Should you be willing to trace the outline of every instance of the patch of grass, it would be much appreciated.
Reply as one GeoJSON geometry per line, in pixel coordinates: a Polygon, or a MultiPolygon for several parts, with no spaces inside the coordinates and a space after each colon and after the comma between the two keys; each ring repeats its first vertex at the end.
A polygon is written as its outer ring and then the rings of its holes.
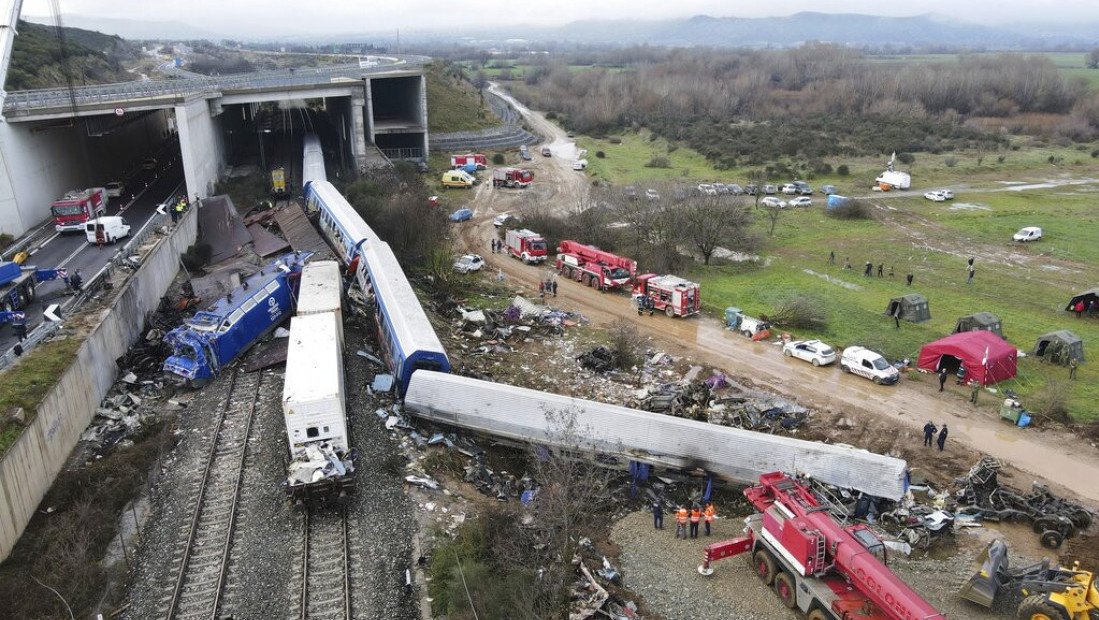
{"type": "Polygon", "coordinates": [[[615,140],[578,137],[578,147],[587,148],[590,154],[601,150],[605,154],[604,158],[589,159],[588,173],[592,178],[628,185],[656,179],[666,180],[685,179],[712,179],[714,172],[713,165],[700,154],[686,147],[671,149],[665,139],[650,140],[651,133],[647,130],[614,136],[615,140]],[[650,167],[651,162],[660,159],[661,167],[650,167]]]}
{"type": "Polygon", "coordinates": [[[457,77],[447,69],[442,61],[437,61],[425,67],[425,72],[428,106],[429,132],[441,132],[472,131],[500,125],[500,120],[490,111],[482,94],[469,81],[457,77]]]}
{"type": "Polygon", "coordinates": [[[83,340],[74,338],[67,338],[50,342],[35,348],[25,354],[23,359],[0,376],[0,457],[4,454],[21,432],[23,425],[11,419],[10,414],[21,407],[29,420],[33,419],[37,405],[75,358],[76,352],[83,340]]]}

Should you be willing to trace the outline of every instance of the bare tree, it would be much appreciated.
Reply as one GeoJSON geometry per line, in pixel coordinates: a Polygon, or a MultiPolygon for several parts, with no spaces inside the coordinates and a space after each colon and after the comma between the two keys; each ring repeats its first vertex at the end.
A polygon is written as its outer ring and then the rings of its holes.
{"type": "Polygon", "coordinates": [[[1099,47],[1094,48],[1088,52],[1085,58],[1087,68],[1092,69],[1099,68],[1099,47]]]}
{"type": "Polygon", "coordinates": [[[712,255],[720,245],[728,245],[732,239],[742,235],[736,234],[751,224],[751,215],[740,198],[729,200],[725,197],[704,197],[685,206],[682,229],[683,238],[688,242],[702,255],[704,264],[709,265],[712,255]]]}

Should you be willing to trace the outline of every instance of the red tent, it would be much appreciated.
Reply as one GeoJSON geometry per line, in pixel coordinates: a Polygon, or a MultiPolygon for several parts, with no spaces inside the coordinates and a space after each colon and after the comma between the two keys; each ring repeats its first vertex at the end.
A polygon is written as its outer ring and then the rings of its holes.
{"type": "Polygon", "coordinates": [[[928,344],[921,348],[918,360],[918,368],[934,372],[945,366],[949,372],[956,372],[959,365],[965,365],[967,381],[976,379],[983,385],[990,385],[1015,376],[1017,349],[1001,338],[990,332],[984,331],[973,331],[954,334],[928,344]]]}

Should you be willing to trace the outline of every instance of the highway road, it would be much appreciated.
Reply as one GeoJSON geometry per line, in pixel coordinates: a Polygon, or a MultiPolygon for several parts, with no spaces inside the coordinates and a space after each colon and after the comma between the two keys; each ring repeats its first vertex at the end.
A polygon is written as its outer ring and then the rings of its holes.
{"type": "MultiPolygon", "coordinates": [[[[157,157],[157,168],[153,170],[140,169],[131,177],[123,181],[127,184],[121,198],[110,198],[106,215],[124,215],[134,234],[151,218],[159,204],[185,191],[182,167],[178,150],[174,142],[168,142],[157,157]]],[[[126,240],[121,240],[117,244],[100,248],[88,243],[84,232],[60,234],[52,231],[52,222],[26,233],[44,238],[32,245],[31,255],[25,264],[43,268],[67,268],[70,275],[79,269],[85,282],[94,277],[123,246],[126,240]]],[[[27,307],[27,327],[29,332],[45,319],[43,313],[50,304],[61,303],[72,294],[64,281],[57,280],[39,284],[36,289],[38,298],[27,307]]],[[[0,351],[8,351],[17,341],[9,324],[0,329],[0,351]]]]}

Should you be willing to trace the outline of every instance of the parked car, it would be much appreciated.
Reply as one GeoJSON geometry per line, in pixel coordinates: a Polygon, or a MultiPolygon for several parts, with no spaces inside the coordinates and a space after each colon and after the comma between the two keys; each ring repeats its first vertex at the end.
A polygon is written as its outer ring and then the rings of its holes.
{"type": "Polygon", "coordinates": [[[836,194],[837,190],[835,186],[830,184],[821,186],[820,190],[823,194],[828,195],[836,194]]]}
{"type": "Polygon", "coordinates": [[[799,195],[812,195],[813,191],[812,187],[807,183],[803,181],[796,181],[792,184],[796,187],[796,193],[799,195]]]}
{"type": "Polygon", "coordinates": [[[548,146],[543,146],[541,150],[541,155],[545,157],[551,157],[552,155],[552,151],[550,147],[548,146]]]}
{"type": "Polygon", "coordinates": [[[453,266],[455,270],[461,273],[468,273],[478,271],[482,269],[484,265],[484,259],[480,255],[472,254],[468,254],[462,256],[454,262],[453,266]]]}
{"type": "Polygon", "coordinates": [[[632,200],[638,200],[639,199],[637,188],[634,186],[628,186],[624,188],[624,193],[627,199],[632,200]]]}
{"type": "Polygon", "coordinates": [[[579,159],[574,161],[572,166],[573,170],[581,171],[586,170],[588,164],[588,160],[584,159],[579,159]]]}
{"type": "Polygon", "coordinates": [[[520,156],[522,160],[528,161],[532,159],[532,157],[527,146],[522,144],[520,147],[520,156]]]}
{"type": "Polygon", "coordinates": [[[778,191],[783,194],[788,195],[796,195],[798,192],[797,186],[792,183],[788,183],[780,186],[778,191]]]}
{"type": "Polygon", "coordinates": [[[798,196],[788,201],[788,206],[793,207],[812,207],[812,199],[807,196],[798,196]]]}
{"type": "Polygon", "coordinates": [[[717,196],[717,191],[712,184],[707,184],[698,184],[697,188],[700,194],[708,196],[717,196]]]}
{"type": "Polygon", "coordinates": [[[471,219],[473,214],[472,210],[465,208],[461,208],[453,212],[449,217],[450,221],[455,222],[461,222],[466,221],[471,219]]]}
{"type": "Polygon", "coordinates": [[[899,382],[899,373],[897,369],[890,365],[884,357],[873,351],[861,346],[852,346],[844,349],[840,362],[840,368],[846,373],[852,373],[869,379],[880,385],[893,384],[899,382]]]}
{"type": "Polygon", "coordinates": [[[726,185],[722,183],[712,183],[712,185],[716,191],[718,195],[728,195],[728,190],[726,185]]]}
{"type": "Polygon", "coordinates": [[[766,207],[782,209],[786,208],[787,204],[786,202],[776,197],[772,196],[766,196],[760,200],[760,205],[766,207]]]}
{"type": "Polygon", "coordinates": [[[649,188],[651,189],[646,189],[645,194],[646,198],[651,201],[659,200],[660,197],[658,192],[656,190],[649,188]]]}
{"type": "Polygon", "coordinates": [[[739,196],[744,194],[745,190],[739,185],[734,183],[735,184],[728,184],[727,187],[730,195],[739,196]]]}
{"type": "Polygon", "coordinates": [[[772,184],[767,184],[762,187],[762,191],[764,194],[771,195],[776,194],[777,190],[776,186],[772,184]]]}
{"type": "Polygon", "coordinates": [[[936,202],[942,202],[946,200],[945,196],[942,192],[938,191],[929,191],[924,194],[924,198],[936,202]]]}
{"type": "Polygon", "coordinates": [[[155,158],[146,158],[142,163],[142,168],[148,170],[154,170],[157,168],[158,162],[155,158]]]}
{"type": "Polygon", "coordinates": [[[950,200],[954,199],[954,193],[949,189],[940,189],[939,192],[946,200],[950,200]]]}
{"type": "Polygon", "coordinates": [[[836,359],[836,352],[832,347],[818,340],[806,340],[802,341],[793,341],[784,345],[783,352],[787,357],[792,357],[809,362],[814,366],[821,366],[833,363],[836,359]]]}
{"type": "Polygon", "coordinates": [[[125,186],[121,181],[113,181],[105,184],[106,193],[107,197],[114,198],[121,197],[123,192],[124,192],[125,186]]]}
{"type": "Polygon", "coordinates": [[[503,227],[506,224],[507,220],[512,218],[512,215],[509,213],[498,214],[493,220],[494,227],[499,228],[503,227]]]}
{"type": "Polygon", "coordinates": [[[1014,241],[1023,242],[1027,242],[1036,241],[1042,239],[1043,233],[1042,228],[1038,227],[1024,227],[1014,234],[1013,239],[1014,241]]]}
{"type": "Polygon", "coordinates": [[[746,195],[755,196],[758,191],[758,187],[754,184],[748,184],[744,186],[744,191],[746,195]]]}

